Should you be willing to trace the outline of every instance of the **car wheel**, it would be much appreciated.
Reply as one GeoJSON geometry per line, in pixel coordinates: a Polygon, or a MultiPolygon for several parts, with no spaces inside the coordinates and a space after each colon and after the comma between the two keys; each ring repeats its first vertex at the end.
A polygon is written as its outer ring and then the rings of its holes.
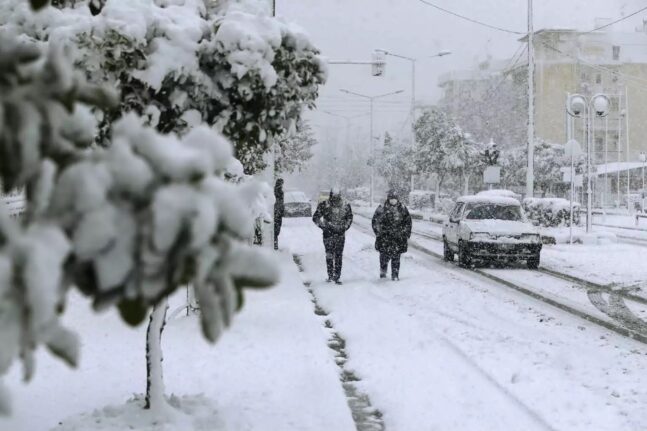
{"type": "Polygon", "coordinates": [[[528,269],[534,270],[538,269],[540,262],[540,256],[538,253],[537,255],[532,257],[527,260],[527,265],[528,269]]]}
{"type": "Polygon", "coordinates": [[[466,268],[470,266],[471,264],[471,257],[463,244],[464,243],[459,243],[458,252],[458,262],[461,267],[465,267],[466,268]]]}
{"type": "Polygon", "coordinates": [[[444,251],[444,261],[449,262],[453,262],[454,260],[454,253],[449,246],[449,245],[446,240],[447,239],[443,239],[444,251]]]}

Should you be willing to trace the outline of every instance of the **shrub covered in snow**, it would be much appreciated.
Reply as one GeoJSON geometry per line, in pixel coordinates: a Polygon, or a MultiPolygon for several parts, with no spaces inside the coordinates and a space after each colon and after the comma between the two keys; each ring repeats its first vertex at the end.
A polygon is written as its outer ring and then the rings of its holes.
{"type": "MultiPolygon", "coordinates": [[[[566,226],[570,226],[571,221],[570,216],[570,201],[559,198],[527,198],[523,200],[523,207],[527,216],[534,224],[547,227],[566,226]]],[[[580,204],[575,202],[573,205],[573,223],[577,226],[580,222],[580,204]]]]}
{"type": "Polygon", "coordinates": [[[430,208],[434,206],[435,198],[435,193],[430,191],[422,190],[415,190],[409,193],[409,204],[410,208],[415,209],[430,208]]]}

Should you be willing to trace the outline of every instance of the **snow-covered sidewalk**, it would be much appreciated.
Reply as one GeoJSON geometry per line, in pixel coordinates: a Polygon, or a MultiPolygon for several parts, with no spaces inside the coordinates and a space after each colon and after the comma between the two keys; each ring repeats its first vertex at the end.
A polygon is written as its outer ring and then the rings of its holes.
{"type": "MultiPolygon", "coordinates": [[[[171,425],[145,429],[189,431],[199,430],[264,431],[288,430],[343,431],[355,429],[331,351],[327,347],[328,332],[322,327],[321,320],[314,314],[311,299],[289,254],[281,253],[280,260],[283,275],[280,285],[265,291],[246,290],[244,309],[236,316],[232,327],[214,347],[202,338],[196,316],[175,318],[169,321],[163,335],[164,371],[167,395],[204,395],[204,399],[213,401],[216,415],[213,421],[188,428],[171,425]]],[[[61,421],[67,426],[63,429],[121,431],[128,428],[124,425],[96,424],[90,429],[92,414],[79,422],[78,415],[108,406],[118,406],[111,411],[119,411],[134,393],[142,393],[145,388],[145,326],[130,330],[112,310],[98,317],[93,315],[85,298],[72,296],[65,318],[74,328],[79,328],[83,343],[81,364],[79,370],[70,370],[41,350],[37,357],[37,375],[29,385],[20,384],[19,368],[14,366],[6,381],[13,395],[14,412],[10,419],[0,419],[0,431],[45,431],[53,428],[61,421]]],[[[184,304],[186,294],[182,291],[172,298],[170,311],[184,304]]],[[[110,415],[110,409],[97,416],[110,415]]]]}
{"type": "Polygon", "coordinates": [[[647,428],[647,417],[643,407],[647,401],[643,388],[647,383],[645,358],[647,347],[504,288],[462,273],[414,251],[403,259],[400,282],[378,280],[377,254],[373,247],[374,238],[352,228],[347,236],[342,287],[325,283],[324,259],[320,233],[307,219],[286,221],[282,242],[301,255],[315,295],[336,329],[346,339],[347,365],[361,380],[357,385],[371,397],[374,407],[382,412],[386,429],[396,431],[421,430],[488,431],[514,429],[583,430],[639,430],[647,428]]]}

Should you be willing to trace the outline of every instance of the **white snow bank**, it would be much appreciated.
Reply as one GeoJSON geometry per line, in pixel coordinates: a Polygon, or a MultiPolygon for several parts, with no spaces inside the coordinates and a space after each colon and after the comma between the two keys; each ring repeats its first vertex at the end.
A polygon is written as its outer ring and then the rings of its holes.
{"type": "Polygon", "coordinates": [[[224,425],[213,402],[203,395],[177,397],[173,395],[168,401],[173,410],[166,417],[157,415],[151,410],[143,410],[145,402],[142,396],[135,396],[122,405],[108,406],[64,420],[52,431],[121,431],[129,429],[134,429],[138,431],[175,431],[179,430],[204,431],[218,431],[227,429],[224,425]]]}
{"type": "MultiPolygon", "coordinates": [[[[332,354],[326,345],[328,336],[319,317],[314,314],[312,304],[290,255],[281,255],[277,265],[282,273],[282,282],[266,291],[248,291],[245,295],[245,305],[236,318],[236,322],[215,347],[204,340],[198,331],[199,319],[194,315],[187,317],[181,312],[178,318],[168,322],[163,337],[165,386],[168,394],[174,394],[180,408],[175,422],[168,421],[157,428],[151,427],[146,411],[138,409],[137,399],[124,402],[134,393],[142,393],[147,385],[143,345],[146,327],[131,328],[125,325],[113,309],[98,316],[91,311],[86,300],[76,293],[70,295],[65,323],[78,329],[83,343],[83,358],[77,370],[69,371],[41,350],[36,353],[41,370],[30,385],[22,384],[19,367],[12,368],[5,381],[12,390],[13,416],[0,419],[0,430],[23,431],[122,431],[127,429],[165,431],[221,430],[238,431],[288,431],[321,430],[350,431],[355,429],[340,382],[332,354]]],[[[171,298],[169,315],[186,301],[186,292],[180,291],[171,298]]]]}

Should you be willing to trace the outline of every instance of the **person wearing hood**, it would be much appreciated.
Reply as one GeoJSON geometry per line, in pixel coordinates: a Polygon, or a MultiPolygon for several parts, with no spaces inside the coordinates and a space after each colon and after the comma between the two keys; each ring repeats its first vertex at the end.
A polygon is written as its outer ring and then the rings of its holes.
{"type": "Polygon", "coordinates": [[[282,220],[284,213],[284,199],[283,182],[284,182],[282,178],[277,178],[274,189],[275,202],[274,205],[274,249],[278,251],[278,239],[280,232],[282,224],[282,220]]]}
{"type": "Polygon", "coordinates": [[[323,235],[323,239],[326,255],[326,261],[328,277],[327,282],[333,281],[337,284],[342,284],[340,280],[342,265],[343,253],[345,242],[345,234],[352,224],[353,218],[351,206],[343,200],[341,194],[337,189],[333,188],[330,193],[329,199],[319,203],[312,218],[313,222],[322,229],[323,235]]]}
{"type": "Polygon", "coordinates": [[[389,190],[385,203],[379,206],[376,210],[372,219],[372,227],[376,237],[375,248],[380,254],[380,278],[386,278],[389,261],[391,264],[391,276],[392,280],[399,280],[400,256],[408,251],[408,240],[411,236],[412,222],[410,215],[406,206],[401,203],[395,191],[389,190]]]}

